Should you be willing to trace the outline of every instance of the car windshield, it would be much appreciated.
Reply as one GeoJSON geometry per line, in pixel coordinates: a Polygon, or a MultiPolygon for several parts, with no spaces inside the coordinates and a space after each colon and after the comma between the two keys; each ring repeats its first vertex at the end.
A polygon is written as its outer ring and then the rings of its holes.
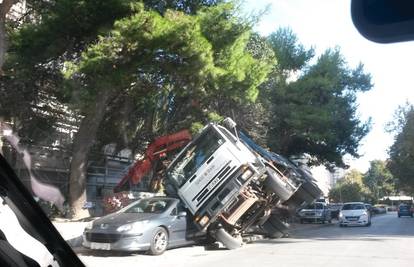
{"type": "Polygon", "coordinates": [[[198,168],[206,162],[211,156],[226,140],[217,132],[215,128],[211,127],[200,136],[189,146],[184,150],[180,156],[170,167],[167,173],[168,178],[174,181],[178,187],[181,187],[190,177],[194,175],[198,168]]]}
{"type": "Polygon", "coordinates": [[[366,207],[362,204],[344,204],[342,208],[342,210],[364,210],[365,208],[366,207]]]}
{"type": "Polygon", "coordinates": [[[119,212],[122,213],[161,213],[165,211],[169,206],[171,204],[171,200],[155,199],[157,200],[151,199],[142,199],[137,202],[132,204],[119,212]]]}

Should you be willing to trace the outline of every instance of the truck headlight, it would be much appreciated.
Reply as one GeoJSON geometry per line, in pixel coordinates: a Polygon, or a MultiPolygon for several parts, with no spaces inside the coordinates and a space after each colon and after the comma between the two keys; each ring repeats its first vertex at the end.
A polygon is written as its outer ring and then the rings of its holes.
{"type": "Polygon", "coordinates": [[[252,170],[248,169],[247,168],[241,176],[241,179],[246,180],[252,176],[253,174],[252,170]]]}
{"type": "Polygon", "coordinates": [[[207,215],[203,216],[200,220],[199,223],[203,228],[209,221],[209,217],[207,215]]]}

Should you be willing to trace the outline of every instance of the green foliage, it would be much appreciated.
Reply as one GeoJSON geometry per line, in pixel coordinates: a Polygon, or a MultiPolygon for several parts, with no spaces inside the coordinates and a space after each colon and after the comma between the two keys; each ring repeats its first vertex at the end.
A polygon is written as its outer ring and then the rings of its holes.
{"type": "Polygon", "coordinates": [[[396,133],[395,140],[393,144],[390,149],[389,156],[390,154],[390,160],[387,165],[396,179],[398,189],[407,193],[414,193],[414,107],[410,106],[405,108],[403,115],[399,121],[399,125],[396,129],[396,133]]]}
{"type": "Polygon", "coordinates": [[[191,124],[190,131],[192,135],[195,135],[197,134],[203,129],[204,125],[204,124],[200,122],[194,122],[191,124]]]}
{"type": "Polygon", "coordinates": [[[394,182],[394,178],[392,174],[386,165],[386,162],[379,160],[374,160],[370,162],[370,167],[366,174],[364,175],[363,180],[364,184],[368,189],[373,198],[377,201],[381,198],[385,196],[389,196],[391,194],[395,192],[394,182]]]}
{"type": "Polygon", "coordinates": [[[365,201],[366,199],[362,190],[361,186],[357,183],[350,183],[346,182],[344,183],[340,183],[330,190],[328,195],[330,199],[334,202],[339,202],[341,203],[346,202],[361,201],[365,201]]]}
{"type": "Polygon", "coordinates": [[[221,122],[224,118],[218,114],[214,112],[209,112],[207,116],[208,116],[208,120],[212,122],[217,122],[217,123],[221,122]]]}
{"type": "Polygon", "coordinates": [[[328,50],[318,58],[315,64],[307,67],[296,81],[288,83],[283,82],[269,83],[267,91],[271,98],[271,115],[269,137],[269,146],[274,150],[286,155],[300,156],[306,153],[314,157],[311,163],[320,164],[326,164],[333,163],[339,166],[343,166],[342,156],[346,154],[358,157],[357,151],[360,140],[369,132],[369,121],[364,123],[360,121],[357,115],[355,101],[357,92],[363,92],[368,90],[372,87],[369,74],[364,73],[362,65],[357,66],[354,70],[349,68],[338,49],[328,50]]]}

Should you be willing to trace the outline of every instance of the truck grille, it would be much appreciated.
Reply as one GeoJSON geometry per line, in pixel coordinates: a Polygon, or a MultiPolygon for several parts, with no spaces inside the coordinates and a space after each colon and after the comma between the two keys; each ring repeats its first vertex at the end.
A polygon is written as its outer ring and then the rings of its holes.
{"type": "Polygon", "coordinates": [[[209,183],[205,185],[205,186],[192,200],[192,201],[197,200],[197,204],[196,205],[198,208],[208,197],[210,192],[214,191],[215,189],[219,187],[222,182],[233,172],[236,167],[236,166],[231,167],[229,166],[231,162],[232,161],[228,161],[223,168],[213,177],[209,183]]]}

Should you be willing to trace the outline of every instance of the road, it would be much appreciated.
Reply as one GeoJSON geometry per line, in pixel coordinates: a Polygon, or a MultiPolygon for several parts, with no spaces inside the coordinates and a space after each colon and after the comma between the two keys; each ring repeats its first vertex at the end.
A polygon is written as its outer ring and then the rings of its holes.
{"type": "Polygon", "coordinates": [[[82,261],[88,266],[110,267],[135,266],[187,266],[208,267],[235,266],[239,267],[266,266],[278,267],[287,266],[348,266],[414,266],[414,218],[398,218],[395,212],[384,215],[380,215],[373,218],[371,227],[350,227],[340,228],[337,224],[323,225],[306,225],[294,231],[290,238],[271,240],[260,240],[236,250],[229,251],[224,249],[208,250],[200,246],[172,249],[160,256],[151,256],[143,254],[135,254],[91,253],[83,248],[77,251],[82,261]]]}

